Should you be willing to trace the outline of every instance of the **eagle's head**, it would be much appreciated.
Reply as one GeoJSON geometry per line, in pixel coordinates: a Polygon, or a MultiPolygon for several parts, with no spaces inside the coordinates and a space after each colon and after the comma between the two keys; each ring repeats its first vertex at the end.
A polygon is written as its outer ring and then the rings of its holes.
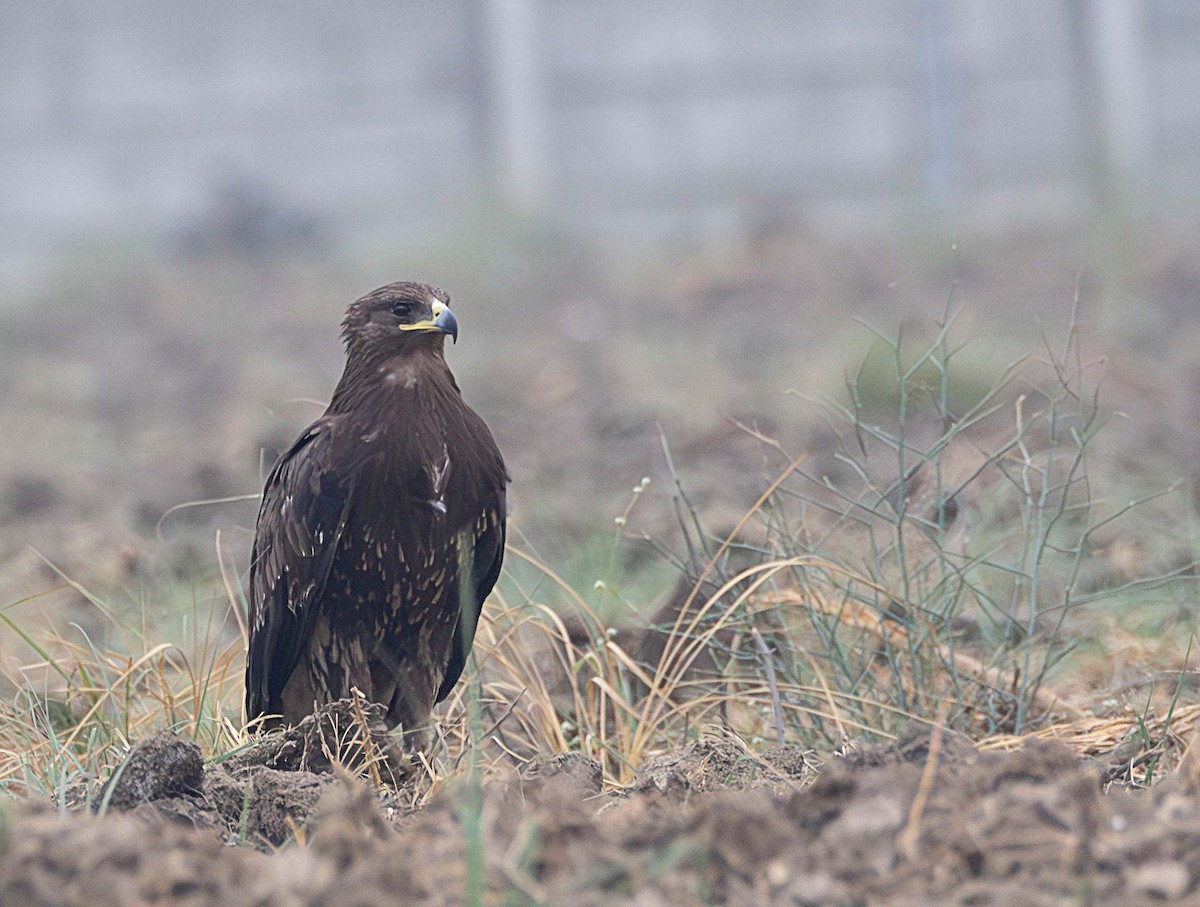
{"type": "Polygon", "coordinates": [[[411,282],[398,282],[376,289],[350,304],[342,324],[342,335],[350,355],[371,350],[393,354],[420,348],[442,349],[446,335],[457,341],[457,320],[449,308],[449,297],[443,290],[429,285],[411,282]]]}

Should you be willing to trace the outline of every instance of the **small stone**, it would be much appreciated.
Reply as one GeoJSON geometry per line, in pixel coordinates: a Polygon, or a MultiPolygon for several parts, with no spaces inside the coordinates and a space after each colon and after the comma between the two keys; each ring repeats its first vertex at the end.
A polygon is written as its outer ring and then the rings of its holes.
{"type": "Polygon", "coordinates": [[[766,876],[769,883],[776,888],[780,888],[787,884],[791,877],[791,869],[787,860],[781,858],[771,861],[766,868],[766,876]]]}

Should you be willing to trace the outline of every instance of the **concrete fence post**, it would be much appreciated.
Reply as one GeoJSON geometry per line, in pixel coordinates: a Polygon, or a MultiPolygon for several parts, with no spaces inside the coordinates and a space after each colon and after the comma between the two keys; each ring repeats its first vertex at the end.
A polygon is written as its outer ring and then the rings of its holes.
{"type": "Polygon", "coordinates": [[[537,212],[544,208],[547,155],[543,82],[545,53],[541,45],[539,0],[481,0],[482,42],[487,59],[485,86],[489,124],[486,140],[489,144],[497,188],[507,203],[522,211],[537,212]]]}
{"type": "Polygon", "coordinates": [[[1153,138],[1147,73],[1146,0],[1092,0],[1090,7],[1090,29],[1092,65],[1105,167],[1118,201],[1136,205],[1145,200],[1151,164],[1153,138]]]}

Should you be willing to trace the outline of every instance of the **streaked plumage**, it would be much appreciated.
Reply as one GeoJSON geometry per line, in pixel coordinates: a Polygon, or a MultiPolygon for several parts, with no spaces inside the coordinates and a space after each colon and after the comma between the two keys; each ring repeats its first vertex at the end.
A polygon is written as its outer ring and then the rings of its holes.
{"type": "Polygon", "coordinates": [[[485,422],[465,403],[443,356],[445,335],[458,333],[444,292],[422,284],[396,283],[364,296],[349,307],[342,327],[348,362],[325,414],[305,430],[274,467],[264,488],[250,570],[250,640],[246,676],[247,718],[278,714],[290,725],[312,712],[315,704],[349,696],[353,687],[387,708],[387,724],[412,731],[426,726],[433,705],[448,695],[463,670],[481,608],[499,575],[505,540],[505,465],[485,422]]]}

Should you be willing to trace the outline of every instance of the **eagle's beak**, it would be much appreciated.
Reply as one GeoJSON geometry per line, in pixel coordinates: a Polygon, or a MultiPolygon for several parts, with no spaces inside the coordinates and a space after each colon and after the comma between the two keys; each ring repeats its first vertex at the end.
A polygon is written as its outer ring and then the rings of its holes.
{"type": "Polygon", "coordinates": [[[456,318],[448,306],[441,302],[435,300],[430,307],[434,318],[433,325],[435,329],[451,336],[453,342],[457,342],[458,327],[456,318]]]}
{"type": "Polygon", "coordinates": [[[425,333],[438,333],[449,334],[456,343],[458,330],[457,320],[449,308],[442,302],[436,300],[431,303],[432,319],[424,320],[409,324],[398,325],[398,330],[425,333]]]}

